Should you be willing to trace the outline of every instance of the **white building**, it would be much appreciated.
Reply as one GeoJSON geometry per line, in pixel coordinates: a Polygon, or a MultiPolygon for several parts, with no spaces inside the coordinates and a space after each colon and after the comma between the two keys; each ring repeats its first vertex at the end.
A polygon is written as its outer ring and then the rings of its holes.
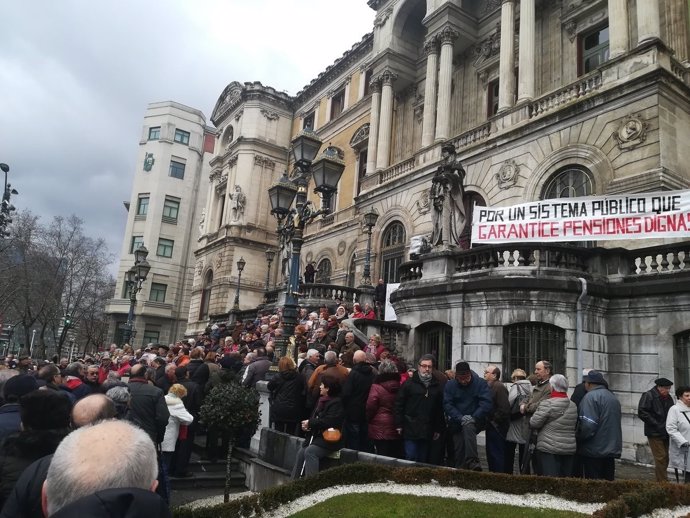
{"type": "Polygon", "coordinates": [[[207,194],[206,183],[201,180],[207,177],[215,143],[215,130],[207,126],[205,117],[200,111],[174,102],[150,103],[145,115],[130,201],[124,204],[128,212],[127,223],[121,251],[115,296],[106,307],[106,312],[111,316],[109,336],[121,345],[130,303],[125,275],[134,263],[133,251],[143,243],[149,251],[148,260],[152,269],[138,294],[134,322],[136,335],[132,341],[134,347],[151,342],[166,343],[184,335],[189,310],[190,292],[194,268],[193,254],[207,194]]]}

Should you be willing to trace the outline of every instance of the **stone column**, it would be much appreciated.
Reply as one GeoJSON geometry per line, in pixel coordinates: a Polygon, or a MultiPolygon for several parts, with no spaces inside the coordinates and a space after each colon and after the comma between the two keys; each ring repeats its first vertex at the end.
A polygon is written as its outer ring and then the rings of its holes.
{"type": "Polygon", "coordinates": [[[393,91],[393,82],[398,76],[387,69],[380,77],[382,87],[381,100],[381,113],[379,121],[378,141],[376,157],[376,170],[383,169],[389,167],[393,114],[393,104],[394,100],[393,91]]]}
{"type": "Polygon", "coordinates": [[[436,122],[435,141],[444,141],[448,139],[450,135],[450,111],[452,82],[453,62],[453,49],[454,43],[458,36],[458,33],[450,27],[445,27],[438,35],[441,44],[439,74],[438,94],[438,98],[436,114],[436,122]]]}
{"type": "Polygon", "coordinates": [[[533,99],[535,94],[535,0],[520,0],[519,52],[518,102],[527,101],[533,99]]]}
{"type": "Polygon", "coordinates": [[[425,85],[425,89],[422,137],[422,147],[427,147],[433,144],[435,135],[436,106],[437,94],[437,89],[436,85],[438,74],[438,47],[436,39],[432,39],[427,41],[424,48],[427,56],[427,61],[425,85]]]}
{"type": "Polygon", "coordinates": [[[609,24],[609,43],[610,57],[613,58],[621,55],[627,52],[630,46],[629,41],[628,18],[628,0],[608,0],[609,24]]]}
{"type": "Polygon", "coordinates": [[[500,51],[499,72],[499,101],[498,108],[499,112],[513,106],[514,102],[515,81],[514,72],[515,65],[514,50],[514,13],[515,9],[514,0],[502,0],[501,19],[500,51]]]}
{"type": "Polygon", "coordinates": [[[639,44],[652,39],[659,39],[661,35],[659,4],[659,0],[637,0],[638,43],[639,44]]]}
{"type": "Polygon", "coordinates": [[[367,154],[367,158],[366,175],[373,174],[376,169],[378,136],[381,100],[381,83],[378,81],[372,81],[370,87],[372,93],[371,98],[370,123],[367,154]]]}

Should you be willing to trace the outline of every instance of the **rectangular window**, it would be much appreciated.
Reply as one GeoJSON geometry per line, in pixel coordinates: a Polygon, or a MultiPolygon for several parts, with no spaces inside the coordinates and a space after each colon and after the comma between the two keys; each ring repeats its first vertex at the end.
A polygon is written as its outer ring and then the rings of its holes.
{"type": "Polygon", "coordinates": [[[559,373],[566,372],[565,343],[565,331],[556,326],[539,322],[530,322],[509,325],[504,327],[503,338],[503,354],[504,380],[510,380],[510,374],[513,370],[519,368],[531,373],[534,366],[538,361],[547,360],[552,363],[552,373],[559,373]]]}
{"type": "Polygon", "coordinates": [[[159,238],[157,249],[157,256],[169,258],[172,257],[174,244],[174,241],[169,239],[159,238]]]}
{"type": "Polygon", "coordinates": [[[126,280],[123,282],[122,297],[124,299],[128,299],[130,298],[131,290],[131,286],[126,280]]]}
{"type": "Polygon", "coordinates": [[[180,179],[184,179],[185,168],[185,164],[177,161],[171,160],[169,174],[172,177],[180,179]]]}
{"type": "Polygon", "coordinates": [[[497,114],[498,110],[499,100],[499,78],[497,78],[490,82],[488,86],[488,97],[487,116],[491,117],[497,114]]]}
{"type": "Polygon", "coordinates": [[[174,141],[185,145],[189,145],[190,132],[177,129],[175,131],[174,137],[174,141]]]}
{"type": "Polygon", "coordinates": [[[357,193],[359,194],[361,188],[361,184],[364,179],[366,175],[367,162],[368,158],[368,152],[367,148],[365,148],[359,152],[357,167],[358,165],[358,176],[357,193]]]}
{"type": "Polygon", "coordinates": [[[143,344],[154,343],[158,343],[160,338],[160,329],[153,329],[147,326],[145,329],[143,337],[143,344]]]}
{"type": "Polygon", "coordinates": [[[141,246],[143,245],[144,241],[144,240],[143,236],[132,236],[131,240],[130,253],[131,254],[141,246]]]}
{"type": "Polygon", "coordinates": [[[363,79],[365,81],[364,88],[364,95],[365,97],[371,93],[371,83],[373,75],[373,69],[370,69],[366,71],[366,72],[363,79]]]}
{"type": "Polygon", "coordinates": [[[690,383],[690,331],[686,331],[686,332],[676,335],[674,339],[673,363],[674,365],[674,381],[676,386],[688,386],[690,383]]]}
{"type": "Polygon", "coordinates": [[[303,129],[313,130],[314,128],[315,117],[315,113],[313,110],[312,112],[304,117],[303,122],[303,129]]]}
{"type": "Polygon", "coordinates": [[[176,224],[178,219],[180,203],[179,199],[174,198],[166,196],[164,203],[162,221],[166,223],[176,224]]]}
{"type": "Polygon", "coordinates": [[[158,283],[152,283],[150,290],[149,301],[157,302],[161,302],[161,303],[165,302],[167,287],[167,285],[158,283]]]}
{"type": "Polygon", "coordinates": [[[153,127],[149,128],[148,140],[159,140],[160,138],[160,132],[161,128],[159,127],[153,127]]]}
{"type": "Polygon", "coordinates": [[[137,208],[136,215],[139,216],[146,216],[148,211],[149,202],[150,198],[148,194],[144,195],[139,195],[137,204],[137,208]]]}
{"type": "Polygon", "coordinates": [[[584,75],[594,70],[609,59],[609,27],[605,26],[583,34],[579,36],[578,40],[579,65],[578,75],[584,75]]]}
{"type": "Polygon", "coordinates": [[[331,100],[331,105],[330,120],[334,119],[340,115],[344,109],[345,95],[345,90],[343,89],[332,96],[331,100]]]}

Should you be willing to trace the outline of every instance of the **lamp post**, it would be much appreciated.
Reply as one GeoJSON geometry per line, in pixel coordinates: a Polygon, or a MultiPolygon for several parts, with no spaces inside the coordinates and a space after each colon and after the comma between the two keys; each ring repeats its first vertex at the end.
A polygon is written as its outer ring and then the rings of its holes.
{"type": "Polygon", "coordinates": [[[151,267],[146,259],[148,255],[148,251],[142,243],[134,252],[135,261],[133,266],[126,272],[126,281],[130,294],[130,304],[128,316],[123,336],[125,343],[129,343],[130,339],[136,335],[134,327],[134,311],[137,301],[137,294],[141,289],[150,271],[151,267]]]}
{"type": "Polygon", "coordinates": [[[239,308],[240,285],[241,278],[242,272],[246,264],[246,262],[242,257],[237,261],[238,277],[236,291],[233,307],[233,311],[239,311],[240,307],[239,308]]]}
{"type": "Polygon", "coordinates": [[[17,195],[18,191],[12,188],[8,181],[8,173],[10,169],[8,165],[4,163],[0,163],[0,168],[4,173],[4,188],[0,210],[0,238],[4,238],[10,235],[9,231],[7,231],[7,227],[12,221],[11,214],[17,209],[9,202],[12,194],[17,195]]]}
{"type": "Polygon", "coordinates": [[[271,264],[275,257],[276,252],[272,249],[268,249],[265,251],[265,255],[268,265],[267,270],[265,287],[264,302],[266,302],[268,294],[269,289],[271,264]]]}
{"type": "Polygon", "coordinates": [[[367,212],[363,214],[363,223],[366,229],[368,235],[367,242],[367,246],[362,283],[365,285],[371,285],[371,274],[370,270],[371,256],[371,244],[373,227],[375,226],[379,216],[378,212],[374,208],[370,208],[367,212]]]}
{"type": "MultiPolygon", "coordinates": [[[[293,139],[291,152],[294,159],[296,168],[290,180],[286,173],[268,191],[272,209],[271,213],[275,216],[278,222],[277,232],[281,243],[290,244],[291,252],[288,281],[283,312],[284,337],[288,339],[293,335],[297,319],[300,256],[305,226],[319,216],[330,212],[330,202],[345,167],[344,163],[339,156],[336,148],[328,146],[317,161],[313,162],[323,142],[310,130],[304,130],[293,139]],[[307,200],[307,187],[311,175],[315,184],[314,192],[322,197],[322,206],[317,211],[311,202],[307,200]]],[[[276,345],[276,359],[285,354],[285,341],[276,345]]],[[[291,352],[295,361],[297,352],[296,348],[291,352]]]]}

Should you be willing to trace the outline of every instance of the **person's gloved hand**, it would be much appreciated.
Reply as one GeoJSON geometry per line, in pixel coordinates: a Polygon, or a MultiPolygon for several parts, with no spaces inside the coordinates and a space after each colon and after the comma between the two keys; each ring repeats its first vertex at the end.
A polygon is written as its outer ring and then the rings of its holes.
{"type": "Polygon", "coordinates": [[[464,425],[472,424],[475,422],[473,417],[470,415],[463,415],[461,419],[461,425],[466,426],[464,425]]]}
{"type": "Polygon", "coordinates": [[[690,448],[690,442],[686,442],[681,445],[682,450],[683,449],[687,449],[690,448]]]}

